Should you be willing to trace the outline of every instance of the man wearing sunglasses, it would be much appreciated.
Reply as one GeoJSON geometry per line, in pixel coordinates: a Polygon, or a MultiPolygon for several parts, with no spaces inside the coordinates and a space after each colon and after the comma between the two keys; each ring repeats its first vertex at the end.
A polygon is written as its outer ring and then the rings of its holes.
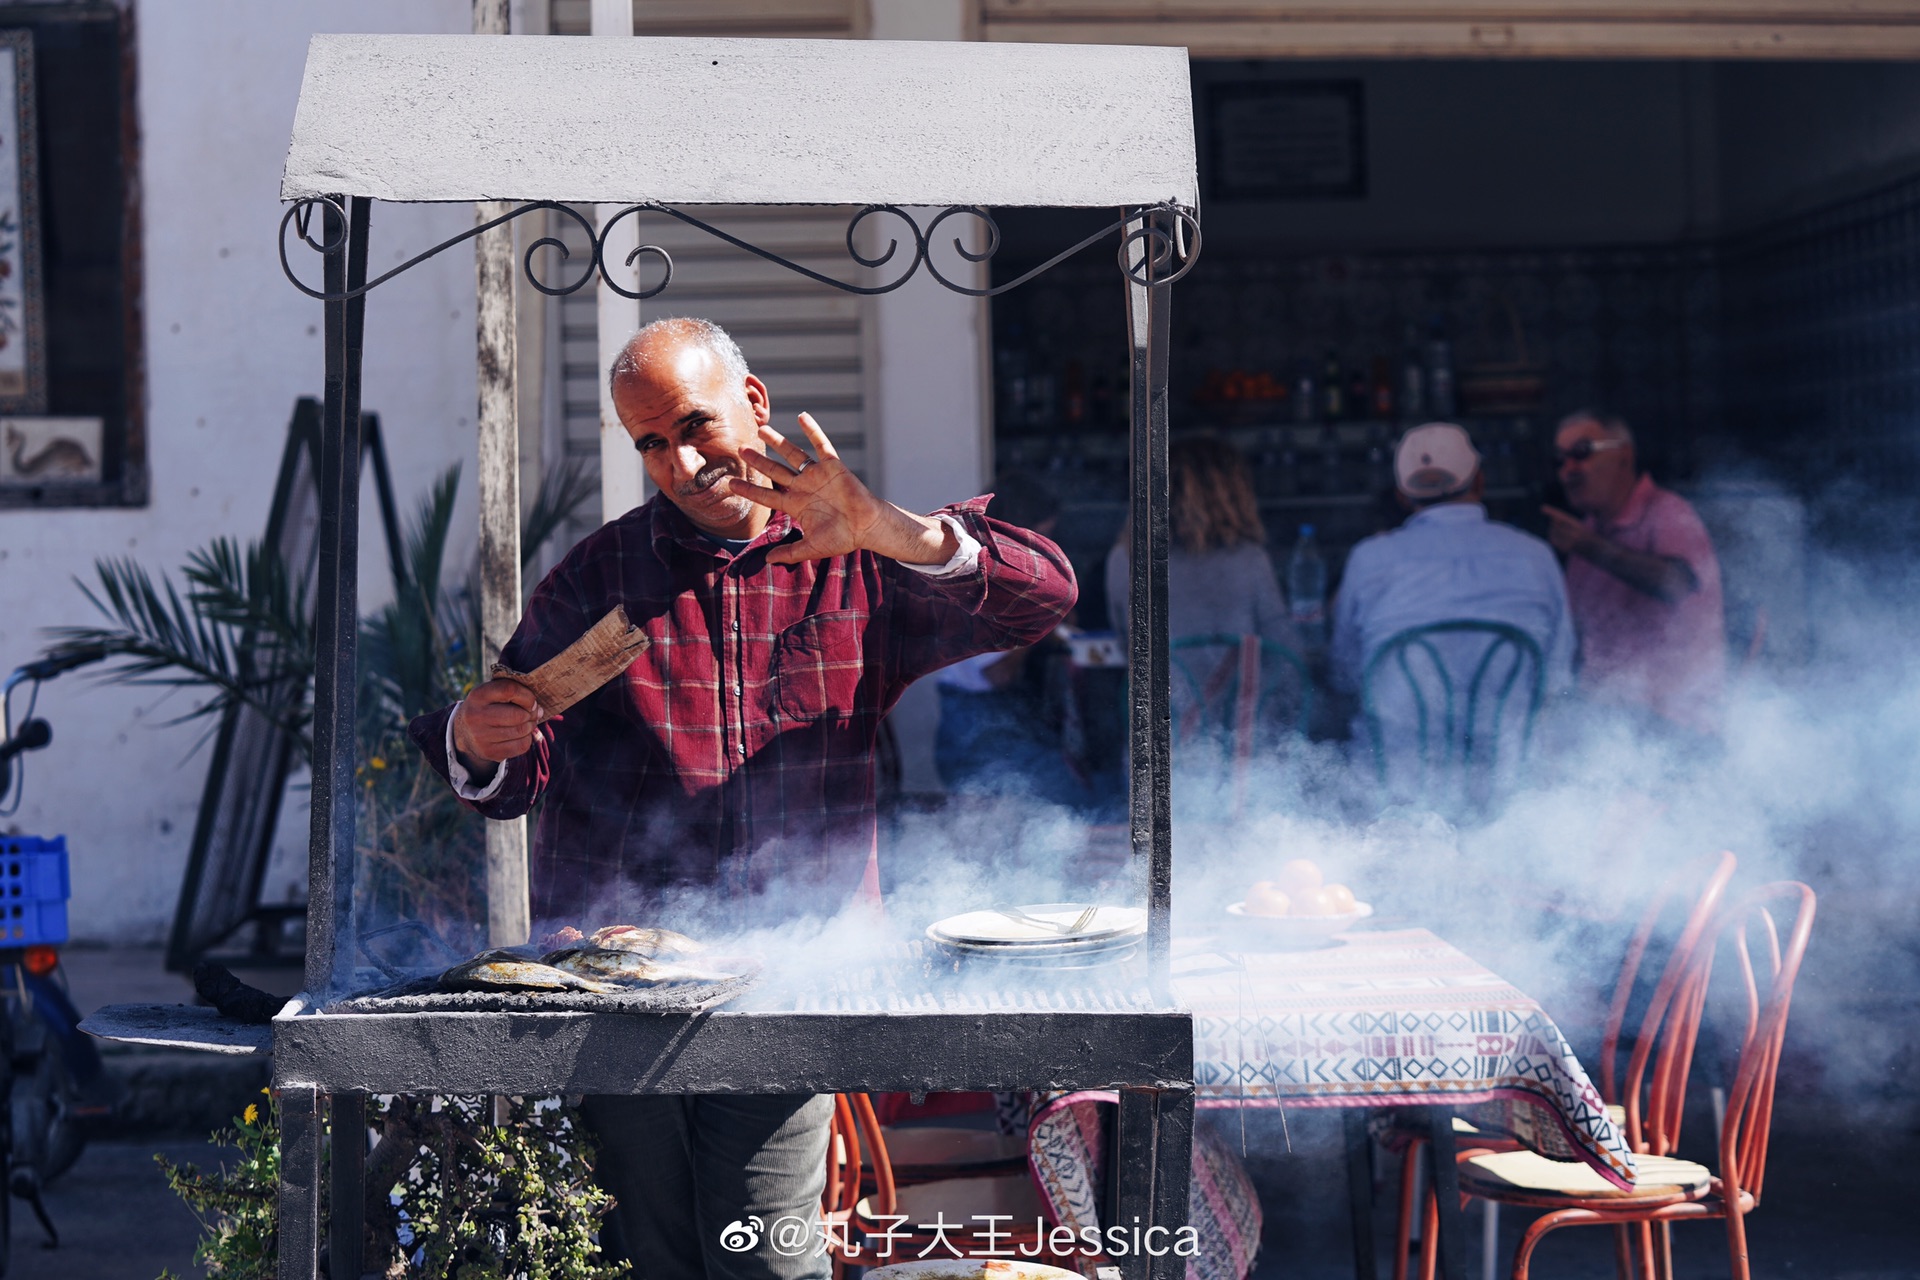
{"type": "Polygon", "coordinates": [[[1717,733],[1725,679],[1726,649],[1719,565],[1708,532],[1690,504],[1637,470],[1633,433],[1620,418],[1583,410],[1564,418],[1554,439],[1559,478],[1576,515],[1545,506],[1551,543],[1567,557],[1567,593],[1581,645],[1580,689],[1591,702],[1648,710],[1663,720],[1700,734],[1717,733]]]}

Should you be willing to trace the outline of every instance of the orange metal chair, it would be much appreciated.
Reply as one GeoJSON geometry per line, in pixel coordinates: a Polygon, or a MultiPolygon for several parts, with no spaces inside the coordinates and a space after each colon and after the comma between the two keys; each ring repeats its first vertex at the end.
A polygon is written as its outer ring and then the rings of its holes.
{"type": "Polygon", "coordinates": [[[887,1149],[869,1096],[863,1094],[837,1094],[829,1138],[825,1189],[822,1196],[821,1221],[836,1280],[840,1279],[846,1265],[868,1266],[870,1259],[859,1249],[860,1209],[887,1216],[896,1212],[897,1195],[887,1149]],[[871,1173],[863,1176],[863,1156],[872,1159],[871,1173]],[[872,1192],[863,1196],[863,1181],[871,1184],[872,1192]]]}
{"type": "MultiPolygon", "coordinates": [[[[1662,882],[1630,938],[1616,980],[1603,1035],[1597,1086],[1611,1118],[1623,1129],[1632,1152],[1664,1157],[1676,1149],[1705,981],[1698,992],[1683,991],[1738,863],[1731,851],[1694,858],[1662,882]],[[1673,904],[1694,885],[1692,904],[1662,968],[1635,1037],[1623,1078],[1617,1072],[1622,1036],[1646,955],[1657,929],[1673,904]]],[[[1424,1209],[1419,1275],[1428,1280],[1436,1273],[1437,1206],[1430,1193],[1418,1195],[1418,1158],[1427,1140],[1416,1134],[1409,1138],[1402,1170],[1393,1280],[1405,1280],[1416,1198],[1424,1209]]],[[[1462,1120],[1454,1123],[1463,1145],[1457,1156],[1462,1163],[1481,1155],[1524,1150],[1517,1142],[1482,1133],[1462,1120]]],[[[1623,1230],[1621,1249],[1622,1275],[1627,1274],[1627,1241],[1623,1230]]],[[[1650,1237],[1641,1243],[1642,1256],[1650,1256],[1650,1237]]]]}
{"type": "MultiPolygon", "coordinates": [[[[1725,1222],[1732,1280],[1751,1280],[1744,1220],[1760,1201],[1777,1073],[1793,989],[1809,938],[1815,912],[1814,891],[1799,882],[1777,882],[1749,892],[1719,917],[1714,943],[1698,949],[1674,996],[1674,1027],[1663,1040],[1691,1051],[1717,948],[1732,944],[1747,1017],[1719,1143],[1718,1175],[1703,1165],[1652,1152],[1637,1158],[1638,1176],[1633,1190],[1617,1189],[1586,1168],[1547,1161],[1527,1151],[1478,1154],[1460,1163],[1462,1194],[1550,1210],[1530,1225],[1515,1256],[1513,1280],[1526,1280],[1533,1253],[1546,1234],[1567,1225],[1604,1225],[1637,1230],[1642,1244],[1637,1262],[1645,1274],[1665,1279],[1673,1274],[1667,1228],[1676,1221],[1719,1218],[1725,1222]],[[1651,1227],[1661,1227],[1661,1249],[1650,1257],[1651,1227]],[[1792,912],[1783,935],[1775,912],[1792,912]]],[[[1656,1066],[1646,1119],[1656,1139],[1673,1136],[1662,1129],[1661,1066],[1656,1066]]]]}
{"type": "MultiPolygon", "coordinates": [[[[1008,1249],[1017,1249],[1024,1258],[1071,1267],[1079,1258],[1056,1254],[1047,1246],[1044,1210],[1023,1156],[1014,1171],[978,1177],[979,1164],[965,1161],[954,1168],[976,1176],[937,1176],[933,1167],[919,1166],[913,1183],[897,1183],[887,1137],[866,1093],[836,1095],[828,1152],[827,1182],[820,1209],[837,1280],[848,1265],[865,1267],[918,1258],[922,1250],[934,1246],[927,1258],[1003,1256],[1008,1249]],[[992,1215],[1005,1224],[989,1235],[971,1225],[992,1215]],[[918,1229],[943,1219],[957,1228],[939,1234],[918,1229]],[[876,1259],[875,1250],[884,1238],[891,1256],[876,1259]]],[[[1006,1169],[1005,1160],[995,1160],[992,1167],[1006,1169]]]]}

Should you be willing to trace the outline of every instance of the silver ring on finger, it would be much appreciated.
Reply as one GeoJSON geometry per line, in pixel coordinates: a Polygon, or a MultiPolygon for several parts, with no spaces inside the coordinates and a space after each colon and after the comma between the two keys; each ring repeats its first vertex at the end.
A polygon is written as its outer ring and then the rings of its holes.
{"type": "Polygon", "coordinates": [[[816,460],[811,458],[804,458],[798,465],[794,467],[794,474],[798,475],[814,464],[816,460]]]}

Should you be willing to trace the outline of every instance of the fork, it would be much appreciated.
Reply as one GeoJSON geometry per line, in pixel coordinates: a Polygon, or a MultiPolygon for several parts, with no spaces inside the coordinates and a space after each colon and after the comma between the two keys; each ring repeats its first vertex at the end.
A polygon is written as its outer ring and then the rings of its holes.
{"type": "Polygon", "coordinates": [[[1063,926],[1056,922],[1033,916],[1016,907],[1005,905],[996,905],[993,910],[1010,918],[1027,922],[1056,931],[1064,938],[1077,934],[1087,926],[1100,908],[1096,904],[1088,906],[1070,925],[1063,926]]]}

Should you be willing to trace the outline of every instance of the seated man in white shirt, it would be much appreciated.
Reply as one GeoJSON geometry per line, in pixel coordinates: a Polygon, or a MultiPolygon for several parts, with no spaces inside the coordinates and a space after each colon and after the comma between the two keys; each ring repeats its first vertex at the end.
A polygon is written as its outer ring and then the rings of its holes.
{"type": "MultiPolygon", "coordinates": [[[[1395,477],[1399,499],[1413,514],[1397,529],[1360,541],[1348,559],[1333,612],[1332,674],[1335,687],[1370,699],[1390,761],[1424,746],[1433,760],[1459,755],[1474,677],[1496,640],[1489,632],[1437,633],[1406,652],[1407,668],[1390,656],[1373,674],[1373,689],[1366,688],[1371,661],[1392,638],[1409,629],[1456,621],[1491,622],[1517,628],[1537,644],[1549,698],[1570,687],[1575,638],[1561,569],[1545,541],[1487,517],[1479,455],[1461,426],[1431,422],[1408,431],[1395,450],[1395,477]],[[1449,684],[1453,711],[1450,742],[1445,710],[1449,684]]],[[[1488,660],[1477,697],[1474,758],[1496,743],[1513,765],[1512,746],[1530,700],[1535,669],[1509,646],[1488,660]],[[1502,708],[1499,694],[1518,662],[1520,669],[1502,708]]],[[[1363,754],[1373,751],[1365,704],[1354,722],[1356,745],[1363,754]]]]}

